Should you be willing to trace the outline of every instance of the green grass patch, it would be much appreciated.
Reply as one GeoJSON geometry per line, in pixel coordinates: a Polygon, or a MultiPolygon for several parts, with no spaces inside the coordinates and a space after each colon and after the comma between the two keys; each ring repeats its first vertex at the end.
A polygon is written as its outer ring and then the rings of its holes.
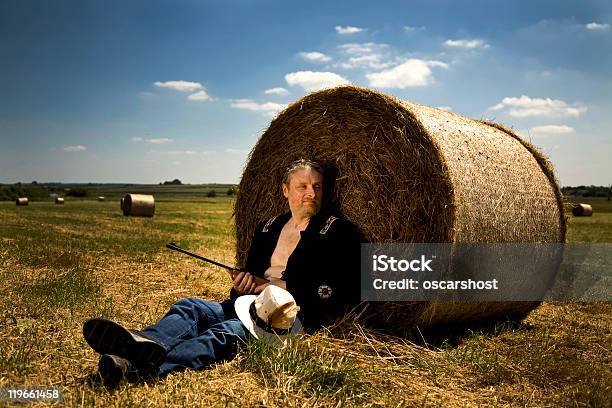
{"type": "Polygon", "coordinates": [[[39,345],[40,340],[37,328],[27,319],[20,322],[13,318],[11,319],[5,319],[0,326],[6,333],[11,335],[11,337],[0,336],[0,372],[15,373],[13,374],[23,375],[27,374],[32,364],[35,357],[35,352],[39,345]]]}
{"type": "Polygon", "coordinates": [[[94,281],[88,273],[79,268],[73,268],[55,275],[46,275],[32,283],[21,286],[19,290],[26,304],[39,305],[43,305],[53,308],[61,308],[72,309],[81,303],[100,297],[101,291],[99,284],[94,281]]]}
{"type": "Polygon", "coordinates": [[[266,387],[274,388],[279,387],[286,396],[297,392],[306,394],[310,397],[328,397],[333,396],[336,400],[358,402],[360,396],[364,390],[357,365],[344,355],[325,350],[310,342],[296,341],[288,342],[285,347],[279,348],[269,343],[251,339],[247,342],[240,360],[240,367],[257,375],[262,384],[266,387]]]}

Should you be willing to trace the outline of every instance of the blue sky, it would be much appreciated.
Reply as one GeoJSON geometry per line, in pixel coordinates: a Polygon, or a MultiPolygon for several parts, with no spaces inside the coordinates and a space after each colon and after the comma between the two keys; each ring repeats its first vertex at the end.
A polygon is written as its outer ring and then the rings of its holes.
{"type": "Polygon", "coordinates": [[[612,4],[608,1],[339,1],[288,2],[284,1],[36,1],[0,0],[0,183],[35,181],[156,183],[177,178],[189,183],[238,182],[248,152],[279,109],[310,91],[346,82],[366,86],[405,99],[451,110],[475,118],[488,118],[512,127],[543,150],[551,158],[563,185],[612,184],[612,4]]]}

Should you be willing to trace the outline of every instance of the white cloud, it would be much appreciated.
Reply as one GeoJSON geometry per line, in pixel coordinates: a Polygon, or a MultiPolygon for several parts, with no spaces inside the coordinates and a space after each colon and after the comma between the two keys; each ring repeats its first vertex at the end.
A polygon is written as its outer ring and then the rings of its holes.
{"type": "Polygon", "coordinates": [[[141,137],[133,137],[132,136],[131,141],[136,142],[142,142],[144,139],[141,137]]]}
{"type": "Polygon", "coordinates": [[[375,73],[366,74],[370,86],[385,88],[396,88],[403,89],[407,87],[418,86],[424,86],[434,82],[431,67],[448,68],[448,64],[438,61],[429,61],[417,59],[410,59],[405,62],[391,69],[375,73]]]}
{"type": "Polygon", "coordinates": [[[230,105],[234,108],[239,109],[262,112],[266,114],[273,115],[282,110],[286,107],[286,105],[272,102],[261,103],[261,104],[249,99],[238,99],[236,100],[232,100],[230,105]]]}
{"type": "Polygon", "coordinates": [[[346,69],[362,68],[379,69],[384,69],[389,67],[393,64],[390,62],[383,62],[383,56],[379,54],[372,54],[368,55],[363,55],[351,57],[345,62],[338,64],[339,67],[346,69]]]}
{"type": "Polygon", "coordinates": [[[442,110],[451,112],[452,110],[453,109],[449,106],[438,106],[435,108],[442,110]]]}
{"type": "Polygon", "coordinates": [[[289,91],[286,89],[282,87],[276,87],[274,88],[268,89],[263,93],[267,94],[280,95],[285,95],[289,94],[289,91]]]}
{"type": "Polygon", "coordinates": [[[148,142],[152,144],[165,144],[173,142],[174,140],[170,138],[153,138],[151,139],[147,139],[147,143],[148,142]]]}
{"type": "Polygon", "coordinates": [[[444,45],[455,48],[465,48],[470,49],[483,48],[487,48],[491,47],[482,40],[478,39],[470,39],[450,40],[451,39],[444,41],[444,45]]]}
{"type": "Polygon", "coordinates": [[[534,135],[534,136],[551,135],[566,134],[575,132],[575,129],[569,126],[563,125],[546,125],[542,126],[537,126],[530,129],[530,133],[534,135]]]}
{"type": "Polygon", "coordinates": [[[379,70],[387,68],[395,64],[391,60],[388,44],[368,42],[370,43],[351,43],[343,44],[338,47],[342,53],[347,55],[348,59],[335,65],[336,66],[345,69],[352,69],[359,68],[379,70]]]}
{"type": "Polygon", "coordinates": [[[149,150],[148,154],[149,153],[151,154],[155,154],[174,155],[172,156],[181,155],[185,155],[192,156],[198,154],[196,151],[190,150],[168,150],[164,151],[154,150],[149,150]]]}
{"type": "Polygon", "coordinates": [[[610,28],[610,24],[605,24],[593,22],[589,23],[584,26],[589,30],[606,30],[610,28]]]}
{"type": "Polygon", "coordinates": [[[347,79],[335,73],[329,72],[297,71],[297,72],[289,73],[285,75],[285,79],[289,86],[299,86],[308,91],[313,91],[321,89],[350,83],[347,79]]]}
{"type": "Polygon", "coordinates": [[[179,80],[180,81],[170,81],[162,82],[158,81],[153,84],[156,86],[162,88],[172,89],[177,91],[186,92],[191,92],[203,89],[203,87],[200,83],[196,82],[192,82],[179,80]]]}
{"type": "Polygon", "coordinates": [[[236,154],[241,155],[250,153],[248,149],[240,149],[228,148],[226,149],[225,149],[224,153],[229,154],[236,154]]]}
{"type": "Polygon", "coordinates": [[[194,101],[207,101],[211,100],[210,96],[207,94],[206,90],[202,90],[200,91],[195,93],[188,96],[188,99],[194,101]]]}
{"type": "Polygon", "coordinates": [[[414,32],[418,30],[425,30],[425,27],[423,26],[420,27],[410,26],[407,25],[403,27],[403,31],[409,33],[414,32]]]}
{"type": "Polygon", "coordinates": [[[379,43],[370,42],[366,43],[348,43],[337,46],[340,50],[348,54],[357,55],[363,55],[370,54],[375,52],[379,52],[383,49],[387,49],[390,45],[383,43],[379,43]]]}
{"type": "Polygon", "coordinates": [[[345,35],[358,33],[364,31],[365,29],[357,27],[351,26],[336,26],[335,29],[336,30],[338,34],[345,35]]]}
{"type": "Polygon", "coordinates": [[[87,150],[86,146],[82,145],[74,145],[72,146],[66,146],[61,150],[68,152],[80,152],[85,151],[87,150]]]}
{"type": "Polygon", "coordinates": [[[548,98],[533,98],[523,95],[520,97],[509,97],[503,98],[502,102],[489,108],[489,110],[494,110],[509,109],[510,116],[517,117],[540,116],[556,116],[560,117],[564,116],[573,117],[577,117],[587,111],[587,107],[580,104],[568,105],[565,101],[548,98]]]}
{"type": "Polygon", "coordinates": [[[327,62],[331,60],[332,58],[320,52],[312,51],[314,52],[300,52],[299,55],[301,58],[307,61],[314,62],[327,62]]]}

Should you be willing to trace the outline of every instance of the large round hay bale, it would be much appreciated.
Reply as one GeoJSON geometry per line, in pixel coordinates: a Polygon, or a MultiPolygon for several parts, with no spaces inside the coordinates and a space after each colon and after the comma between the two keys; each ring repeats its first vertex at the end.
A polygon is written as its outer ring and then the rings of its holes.
{"type": "Polygon", "coordinates": [[[155,210],[155,203],[153,195],[133,194],[128,194],[122,198],[121,203],[121,207],[124,215],[128,216],[132,216],[153,217],[155,210]]]}
{"type": "Polygon", "coordinates": [[[97,199],[97,201],[101,202],[105,201],[105,197],[103,196],[98,196],[97,199]]]}
{"type": "Polygon", "coordinates": [[[60,197],[56,197],[55,200],[55,204],[58,204],[63,205],[65,202],[64,198],[60,197]]]}
{"type": "Polygon", "coordinates": [[[580,216],[592,216],[593,213],[592,206],[588,204],[579,203],[572,206],[572,214],[577,217],[580,216]]]}
{"type": "MultiPolygon", "coordinates": [[[[309,94],[292,104],[275,118],[252,150],[240,182],[235,209],[237,236],[237,264],[243,266],[253,233],[258,222],[289,209],[281,192],[282,173],[292,161],[301,158],[317,159],[326,169],[326,200],[339,208],[346,217],[360,227],[368,241],[382,243],[406,242],[441,243],[465,243],[564,242],[566,229],[561,192],[550,164],[541,153],[510,130],[495,124],[473,120],[457,114],[401,100],[365,88],[344,86],[309,94]]],[[[393,327],[400,327],[524,315],[536,306],[536,302],[482,302],[478,303],[416,302],[376,304],[377,316],[393,327]]]]}
{"type": "Polygon", "coordinates": [[[29,199],[26,197],[19,197],[21,198],[16,198],[16,205],[19,206],[27,206],[29,203],[29,199]]]}

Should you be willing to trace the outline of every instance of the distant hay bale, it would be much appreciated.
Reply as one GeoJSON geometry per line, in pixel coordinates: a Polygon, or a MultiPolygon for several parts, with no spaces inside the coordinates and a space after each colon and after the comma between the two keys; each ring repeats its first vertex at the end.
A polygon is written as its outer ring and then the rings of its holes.
{"type": "Polygon", "coordinates": [[[65,201],[64,198],[60,197],[56,197],[55,200],[55,204],[58,204],[63,205],[65,201]]]}
{"type": "Polygon", "coordinates": [[[124,215],[127,215],[125,209],[125,204],[124,206],[125,200],[125,199],[123,196],[120,201],[120,207],[124,215]]]}
{"type": "Polygon", "coordinates": [[[132,194],[128,194],[122,198],[121,203],[121,208],[125,216],[132,216],[153,217],[155,210],[155,203],[153,195],[132,194]]]}
{"type": "Polygon", "coordinates": [[[29,199],[26,197],[21,197],[16,199],[16,205],[19,206],[27,206],[29,203],[29,199]]]}
{"type": "Polygon", "coordinates": [[[105,197],[104,196],[101,196],[97,197],[97,200],[101,202],[104,201],[105,201],[105,197]]]}
{"type": "MultiPolygon", "coordinates": [[[[326,201],[335,206],[350,220],[360,227],[369,242],[479,243],[564,242],[566,230],[561,193],[550,163],[537,149],[503,126],[475,120],[453,113],[397,99],[365,88],[343,86],[312,93],[293,103],[275,118],[252,150],[240,181],[235,209],[237,237],[236,263],[242,267],[257,223],[288,209],[281,187],[283,172],[292,161],[302,157],[317,160],[326,168],[326,201]]],[[[473,303],[431,302],[389,303],[372,305],[377,319],[389,326],[406,328],[467,320],[523,316],[537,306],[538,302],[487,302],[473,303]]]]}
{"type": "Polygon", "coordinates": [[[579,203],[572,206],[572,214],[577,217],[580,216],[592,216],[593,212],[592,206],[588,204],[579,203]]]}

